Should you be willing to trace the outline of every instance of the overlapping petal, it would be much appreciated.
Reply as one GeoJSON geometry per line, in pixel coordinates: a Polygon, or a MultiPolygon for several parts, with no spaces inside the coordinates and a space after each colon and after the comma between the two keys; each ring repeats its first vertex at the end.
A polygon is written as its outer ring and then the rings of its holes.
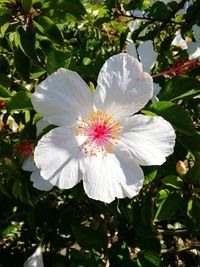
{"type": "Polygon", "coordinates": [[[52,184],[61,188],[67,189],[72,187],[80,181],[81,177],[79,171],[79,162],[80,152],[78,149],[78,145],[76,141],[74,131],[70,129],[65,126],[61,126],[52,130],[42,137],[37,146],[35,150],[35,161],[36,165],[40,170],[40,174],[43,178],[47,180],[52,184]]]}
{"type": "Polygon", "coordinates": [[[33,157],[32,155],[28,157],[24,160],[24,161],[21,168],[22,168],[22,170],[31,172],[35,170],[36,166],[35,166],[33,157]]]}
{"type": "Polygon", "coordinates": [[[144,166],[149,165],[160,165],[164,163],[166,159],[166,157],[173,153],[173,149],[175,144],[175,133],[173,128],[170,123],[169,123],[161,117],[155,116],[154,117],[141,115],[136,115],[124,121],[123,126],[123,130],[120,136],[121,140],[115,147],[116,153],[125,153],[135,161],[139,164],[144,166]]]}
{"type": "Polygon", "coordinates": [[[91,112],[92,106],[92,93],[87,85],[77,73],[66,69],[61,68],[56,72],[49,76],[41,83],[37,86],[36,90],[31,99],[34,107],[36,111],[42,115],[49,123],[54,124],[59,126],[63,125],[72,126],[76,121],[77,117],[82,116],[80,117],[88,116],[88,112],[91,112]]]}
{"type": "Polygon", "coordinates": [[[142,186],[144,177],[143,172],[139,165],[133,161],[131,163],[126,161],[120,161],[114,154],[110,154],[105,157],[95,157],[91,159],[85,158],[83,166],[83,170],[84,174],[83,179],[83,183],[84,189],[86,193],[90,198],[108,203],[112,202],[116,198],[123,198],[127,197],[132,198],[138,193],[142,186]]]}
{"type": "Polygon", "coordinates": [[[138,48],[138,52],[140,60],[141,61],[143,66],[143,70],[146,72],[150,72],[150,71],[153,67],[155,64],[158,54],[158,53],[154,51],[153,42],[150,40],[143,42],[138,48]]]}
{"type": "MultiPolygon", "coordinates": [[[[134,43],[129,43],[127,46],[127,53],[135,58],[139,58],[142,64],[143,70],[147,72],[151,72],[149,71],[154,67],[157,57],[158,53],[155,52],[153,46],[153,42],[149,40],[150,41],[146,41],[139,46],[137,51],[134,43]]],[[[159,101],[157,97],[158,94],[161,88],[155,83],[153,83],[153,95],[151,99],[153,103],[159,101]],[[158,89],[159,87],[159,91],[158,89]]]]}
{"type": "Polygon", "coordinates": [[[139,111],[143,107],[145,106],[152,96],[153,92],[153,84],[151,76],[147,73],[143,72],[141,63],[136,59],[126,54],[121,53],[112,57],[107,60],[100,71],[98,79],[98,83],[94,97],[95,106],[98,110],[102,110],[109,114],[114,114],[115,118],[119,119],[123,119],[124,117],[129,116],[139,111]]]}
{"type": "Polygon", "coordinates": [[[40,174],[40,170],[36,168],[32,173],[30,177],[30,179],[33,183],[33,186],[37,189],[43,191],[48,191],[52,189],[53,187],[53,185],[47,180],[43,179],[43,178],[40,174]]]}

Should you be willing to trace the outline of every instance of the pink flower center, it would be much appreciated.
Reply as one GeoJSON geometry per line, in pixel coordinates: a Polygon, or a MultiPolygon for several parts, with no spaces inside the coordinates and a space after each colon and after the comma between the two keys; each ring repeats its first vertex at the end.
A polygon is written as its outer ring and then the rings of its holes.
{"type": "Polygon", "coordinates": [[[84,136],[86,137],[86,141],[80,146],[80,150],[91,156],[96,156],[98,152],[103,152],[104,155],[111,152],[113,145],[117,143],[117,140],[121,139],[118,136],[121,131],[122,127],[121,127],[119,122],[114,121],[112,118],[114,116],[105,113],[101,111],[96,111],[98,112],[92,112],[90,115],[88,122],[82,121],[76,130],[76,135],[79,136],[84,136]]]}

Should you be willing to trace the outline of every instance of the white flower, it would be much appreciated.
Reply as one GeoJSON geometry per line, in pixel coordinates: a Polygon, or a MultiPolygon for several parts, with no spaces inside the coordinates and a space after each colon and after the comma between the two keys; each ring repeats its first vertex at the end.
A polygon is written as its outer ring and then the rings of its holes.
{"type": "Polygon", "coordinates": [[[196,25],[195,24],[192,28],[194,39],[195,37],[195,42],[188,42],[181,37],[180,30],[176,32],[176,35],[173,41],[172,40],[172,44],[183,49],[187,49],[187,54],[188,52],[189,59],[196,59],[200,58],[200,26],[196,25]]]}
{"type": "Polygon", "coordinates": [[[39,246],[32,255],[28,258],[24,264],[24,267],[44,267],[43,259],[42,254],[42,248],[43,247],[39,246]]]}
{"type": "MultiPolygon", "coordinates": [[[[53,186],[48,180],[42,179],[44,178],[40,175],[40,171],[36,166],[34,162],[34,159],[32,155],[29,155],[24,161],[21,168],[25,171],[32,172],[30,179],[33,183],[33,185],[36,189],[44,191],[48,191],[52,189],[53,187],[53,186]]],[[[37,132],[37,136],[41,133],[43,129],[49,125],[49,124],[46,120],[42,119],[40,119],[36,124],[37,132]]]]}
{"type": "MultiPolygon", "coordinates": [[[[143,42],[142,44],[138,46],[137,51],[135,45],[133,42],[127,44],[127,50],[128,54],[134,57],[134,58],[138,58],[142,64],[144,72],[150,72],[151,70],[154,66],[155,65],[158,54],[158,53],[154,51],[153,44],[154,43],[150,40],[143,42]]],[[[161,89],[160,85],[155,83],[153,83],[153,88],[154,88],[153,92],[153,96],[151,100],[154,102],[158,102],[159,101],[157,97],[161,89]]]]}
{"type": "Polygon", "coordinates": [[[35,162],[40,171],[41,176],[52,184],[64,189],[71,188],[82,180],[85,192],[91,198],[109,203],[116,198],[133,197],[138,193],[143,183],[144,175],[140,165],[162,165],[166,157],[172,153],[175,141],[175,134],[171,125],[161,117],[153,117],[141,115],[131,116],[145,106],[152,96],[153,86],[151,75],[142,71],[142,64],[131,56],[122,53],[114,56],[107,60],[101,70],[98,78],[96,90],[93,94],[87,85],[77,73],[62,68],[51,75],[36,88],[36,92],[32,96],[32,102],[35,109],[50,123],[58,126],[42,137],[35,149],[35,162]]]}
{"type": "Polygon", "coordinates": [[[187,50],[189,57],[189,59],[200,58],[200,26],[196,25],[195,24],[192,28],[194,37],[195,38],[195,42],[187,42],[187,50]]]}
{"type": "Polygon", "coordinates": [[[183,39],[181,35],[180,30],[178,30],[177,32],[176,30],[175,37],[172,42],[172,45],[179,47],[184,50],[187,49],[187,42],[183,39]]]}

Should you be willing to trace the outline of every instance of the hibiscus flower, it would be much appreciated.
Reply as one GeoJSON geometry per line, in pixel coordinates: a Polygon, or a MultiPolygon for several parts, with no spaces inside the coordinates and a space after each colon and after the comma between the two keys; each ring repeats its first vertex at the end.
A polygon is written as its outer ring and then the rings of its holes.
{"type": "Polygon", "coordinates": [[[193,34],[195,41],[187,41],[182,38],[180,30],[177,31],[175,37],[172,42],[173,45],[179,47],[184,50],[187,49],[187,52],[190,60],[195,59],[196,59],[200,60],[200,26],[199,26],[195,24],[192,28],[193,34]]]}
{"type": "Polygon", "coordinates": [[[113,56],[107,60],[100,71],[98,78],[96,91],[93,93],[87,85],[77,73],[62,68],[45,79],[42,83],[38,85],[35,92],[32,96],[32,102],[35,109],[40,114],[50,123],[58,126],[42,137],[35,148],[34,160],[41,176],[52,184],[63,189],[70,189],[82,180],[85,192],[90,198],[110,203],[116,198],[133,197],[137,194],[143,185],[144,175],[141,166],[154,165],[162,165],[166,157],[172,153],[175,141],[175,134],[171,124],[161,117],[153,116],[133,115],[146,105],[153,95],[153,84],[151,76],[142,70],[142,64],[136,59],[124,53],[113,56]]]}

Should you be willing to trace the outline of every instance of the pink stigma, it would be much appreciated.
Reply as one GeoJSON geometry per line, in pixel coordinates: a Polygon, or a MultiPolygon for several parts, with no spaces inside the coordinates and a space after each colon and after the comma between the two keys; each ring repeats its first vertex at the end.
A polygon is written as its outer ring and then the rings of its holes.
{"type": "Polygon", "coordinates": [[[103,152],[104,156],[105,155],[109,152],[111,152],[113,145],[117,143],[117,140],[119,140],[118,134],[119,134],[122,128],[120,127],[120,123],[113,120],[112,121],[112,116],[111,116],[100,111],[98,111],[90,114],[90,118],[89,118],[88,122],[82,121],[80,125],[77,127],[76,134],[78,136],[84,136],[86,137],[86,141],[80,146],[80,150],[91,156],[96,156],[98,152],[103,152]]]}

